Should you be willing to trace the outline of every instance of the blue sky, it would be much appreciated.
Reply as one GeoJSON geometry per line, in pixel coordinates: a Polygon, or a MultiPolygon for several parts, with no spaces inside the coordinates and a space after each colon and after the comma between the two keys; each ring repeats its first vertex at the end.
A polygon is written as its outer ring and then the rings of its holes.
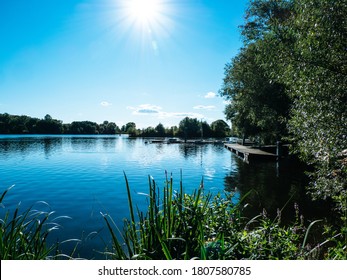
{"type": "Polygon", "coordinates": [[[120,126],[131,121],[136,123],[139,128],[155,126],[160,122],[167,126],[177,125],[185,116],[194,117],[205,120],[209,123],[218,119],[224,119],[223,109],[225,105],[218,93],[223,81],[225,64],[236,54],[241,46],[241,41],[238,26],[243,23],[243,14],[248,0],[0,0],[0,112],[43,118],[47,114],[66,122],[88,120],[100,123],[106,120],[115,122],[120,126]]]}

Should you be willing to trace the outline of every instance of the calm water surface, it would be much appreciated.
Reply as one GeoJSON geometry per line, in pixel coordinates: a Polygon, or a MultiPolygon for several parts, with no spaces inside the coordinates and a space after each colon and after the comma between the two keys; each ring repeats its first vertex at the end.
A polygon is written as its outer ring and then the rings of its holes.
{"type": "MultiPolygon", "coordinates": [[[[236,192],[236,199],[252,189],[254,190],[249,197],[247,211],[248,215],[256,215],[265,207],[269,213],[276,213],[276,208],[282,208],[291,197],[289,205],[298,202],[304,209],[309,217],[318,214],[319,209],[310,204],[303,187],[305,180],[303,173],[296,163],[283,161],[279,167],[274,162],[257,162],[250,164],[244,163],[221,145],[148,144],[146,140],[115,136],[56,136],[42,135],[23,136],[8,135],[0,137],[0,187],[1,193],[10,186],[15,185],[6,197],[3,203],[6,208],[2,209],[1,217],[6,209],[14,209],[20,201],[22,210],[35,204],[34,208],[56,211],[56,216],[68,216],[72,219],[59,219],[62,228],[54,232],[52,239],[61,241],[72,238],[78,238],[82,240],[78,248],[81,257],[101,259],[105,258],[97,251],[104,251],[110,239],[102,217],[101,212],[110,214],[118,226],[122,229],[123,219],[128,216],[128,207],[124,176],[123,171],[127,175],[133,194],[133,202],[145,211],[146,197],[140,193],[148,193],[148,175],[152,176],[159,187],[164,185],[166,171],[172,175],[175,186],[178,190],[181,170],[183,175],[184,192],[190,193],[199,186],[203,177],[205,191],[217,192],[230,191],[236,192]],[[41,200],[50,205],[39,203],[41,200]]],[[[64,248],[68,252],[72,245],[67,244],[64,248]]],[[[288,206],[288,214],[292,215],[292,207],[288,206]]]]}

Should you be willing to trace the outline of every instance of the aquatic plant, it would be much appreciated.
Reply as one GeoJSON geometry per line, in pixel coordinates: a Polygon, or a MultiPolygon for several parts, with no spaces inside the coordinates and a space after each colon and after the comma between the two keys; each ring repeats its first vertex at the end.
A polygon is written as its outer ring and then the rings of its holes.
{"type": "MultiPolygon", "coordinates": [[[[59,229],[59,225],[56,221],[61,218],[67,218],[65,217],[54,217],[54,211],[45,211],[34,209],[31,207],[22,212],[19,204],[13,212],[12,214],[10,210],[4,210],[4,216],[0,220],[0,259],[5,260],[33,260],[56,259],[70,259],[74,254],[75,249],[68,255],[61,253],[58,246],[64,242],[48,245],[48,238],[52,231],[59,229]]],[[[3,192],[0,198],[0,204],[4,209],[3,201],[7,193],[13,186],[3,192]]],[[[38,203],[47,206],[49,205],[44,202],[40,202],[38,203]]],[[[73,239],[64,241],[65,242],[78,241],[73,239]]]]}
{"type": "MultiPolygon", "coordinates": [[[[112,239],[112,248],[106,248],[104,254],[105,258],[120,259],[198,259],[256,259],[347,259],[347,212],[341,218],[342,224],[334,227],[321,220],[315,220],[306,227],[303,218],[300,214],[298,205],[294,204],[295,214],[294,221],[289,225],[281,225],[281,218],[282,210],[278,210],[276,218],[270,218],[265,211],[252,219],[247,219],[242,216],[244,200],[248,194],[236,205],[232,202],[232,193],[226,193],[213,195],[204,191],[203,180],[198,188],[191,194],[184,193],[182,179],[182,175],[177,191],[174,187],[172,178],[167,176],[163,186],[158,187],[154,179],[149,177],[148,207],[145,213],[133,206],[131,191],[126,175],[124,174],[127,189],[130,219],[124,219],[124,228],[120,230],[110,215],[102,214],[112,239]],[[322,225],[326,228],[323,236],[329,236],[323,241],[312,240],[310,236],[313,228],[322,225]]],[[[0,259],[22,260],[47,259],[73,259],[77,253],[77,246],[81,240],[75,239],[52,243],[47,240],[51,233],[61,227],[57,222],[62,216],[54,218],[55,212],[38,210],[30,207],[22,212],[19,204],[13,211],[6,209],[1,212],[0,225],[0,259]],[[77,242],[70,254],[61,254],[60,245],[66,242],[77,242]]],[[[10,188],[3,192],[0,198],[0,204],[4,209],[3,201],[10,188]]],[[[38,203],[48,206],[44,201],[38,203]]]]}
{"type": "Polygon", "coordinates": [[[153,178],[149,177],[148,209],[145,214],[138,209],[136,218],[129,183],[124,173],[128,196],[130,219],[125,219],[123,231],[118,228],[110,215],[102,214],[113,240],[113,248],[107,252],[107,256],[116,259],[303,259],[308,257],[308,236],[313,223],[306,229],[298,215],[291,226],[282,226],[280,219],[281,210],[275,219],[271,219],[264,213],[251,219],[242,218],[242,201],[235,206],[231,201],[232,194],[224,193],[213,196],[209,193],[205,194],[202,181],[199,187],[191,194],[184,194],[181,178],[178,190],[174,190],[172,177],[167,176],[163,188],[158,187],[153,178]]]}
{"type": "Polygon", "coordinates": [[[329,236],[326,240],[311,250],[314,251],[319,250],[323,246],[328,245],[328,249],[325,256],[326,259],[341,260],[347,260],[347,199],[345,195],[338,198],[341,202],[342,208],[342,212],[340,216],[340,220],[338,222],[337,226],[329,225],[325,225],[324,236],[329,236]]]}

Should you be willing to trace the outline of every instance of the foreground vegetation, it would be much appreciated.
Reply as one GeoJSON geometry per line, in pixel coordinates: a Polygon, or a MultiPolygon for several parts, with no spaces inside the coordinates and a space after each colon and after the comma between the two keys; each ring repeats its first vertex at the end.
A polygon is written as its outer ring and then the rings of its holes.
{"type": "Polygon", "coordinates": [[[200,259],[206,260],[235,259],[263,260],[278,259],[347,259],[347,239],[346,224],[341,224],[339,228],[334,231],[321,220],[315,220],[307,226],[299,210],[299,206],[295,204],[295,217],[290,225],[284,225],[281,221],[281,211],[279,208],[274,218],[270,218],[265,211],[257,216],[249,219],[242,216],[242,211],[244,204],[242,200],[236,206],[232,202],[232,194],[228,193],[213,196],[209,193],[204,195],[203,184],[190,195],[183,192],[182,179],[178,191],[174,191],[172,178],[166,178],[165,186],[158,187],[153,179],[149,178],[148,210],[145,214],[137,210],[137,218],[135,214],[135,208],[132,204],[130,187],[126,179],[130,216],[130,220],[125,220],[123,232],[118,230],[110,216],[103,215],[112,237],[113,243],[113,251],[106,253],[114,259],[200,259]],[[312,232],[313,227],[325,228],[323,241],[312,238],[312,232]],[[117,237],[120,232],[121,238],[117,237]]]}
{"type": "MultiPolygon", "coordinates": [[[[57,259],[70,259],[74,254],[74,250],[68,255],[62,254],[59,248],[61,243],[50,244],[47,240],[52,231],[59,229],[58,219],[63,217],[54,217],[54,211],[45,211],[34,209],[31,207],[22,211],[19,204],[12,214],[9,210],[4,212],[0,219],[0,260],[34,260],[57,259]]],[[[12,187],[3,192],[0,198],[0,206],[4,208],[3,201],[7,193],[12,187]]],[[[64,242],[75,242],[78,240],[67,240],[64,242]]]]}
{"type": "MultiPolygon", "coordinates": [[[[338,226],[328,225],[326,221],[318,220],[307,225],[300,212],[298,205],[294,205],[295,213],[292,223],[285,225],[281,222],[281,210],[272,218],[268,216],[265,210],[257,216],[250,219],[242,216],[244,204],[242,200],[237,206],[232,203],[232,194],[228,193],[213,195],[209,193],[204,194],[203,183],[191,194],[184,193],[182,179],[176,191],[174,187],[172,178],[167,178],[163,186],[157,186],[155,181],[149,177],[148,210],[144,213],[140,212],[136,206],[132,204],[131,189],[125,176],[129,207],[129,219],[124,220],[124,226],[122,230],[118,229],[111,215],[102,214],[112,240],[112,248],[106,248],[102,258],[111,259],[181,259],[185,260],[194,259],[236,259],[263,260],[276,259],[347,259],[347,227],[345,218],[338,226]],[[313,234],[313,230],[322,234],[323,238],[316,239],[313,234]]],[[[56,222],[57,218],[53,218],[54,212],[47,212],[35,210],[31,208],[21,212],[19,206],[12,214],[8,209],[0,220],[0,255],[2,259],[72,259],[78,256],[78,240],[69,240],[64,242],[76,242],[75,248],[69,253],[62,254],[60,247],[61,243],[49,244],[47,238],[53,230],[61,230],[56,222]]],[[[8,189],[0,197],[1,204],[8,189]]]]}

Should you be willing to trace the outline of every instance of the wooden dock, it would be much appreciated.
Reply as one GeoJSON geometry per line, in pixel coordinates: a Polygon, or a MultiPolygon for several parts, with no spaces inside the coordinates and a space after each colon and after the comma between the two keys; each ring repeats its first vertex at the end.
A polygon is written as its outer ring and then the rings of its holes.
{"type": "Polygon", "coordinates": [[[244,146],[239,144],[235,144],[225,143],[224,146],[229,150],[241,158],[246,162],[248,162],[251,160],[256,159],[277,160],[278,156],[276,154],[267,152],[262,150],[250,147],[244,146]]]}

